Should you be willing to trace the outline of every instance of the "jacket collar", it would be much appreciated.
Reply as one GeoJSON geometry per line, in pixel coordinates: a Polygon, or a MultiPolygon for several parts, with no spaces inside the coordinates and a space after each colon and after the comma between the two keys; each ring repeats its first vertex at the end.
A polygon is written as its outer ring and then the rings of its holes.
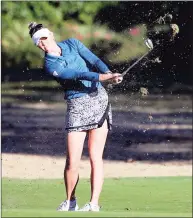
{"type": "MultiPolygon", "coordinates": [[[[61,55],[62,56],[57,56],[47,53],[45,53],[45,59],[49,61],[56,61],[57,59],[61,59],[64,57],[61,55]]],[[[63,43],[59,42],[57,42],[57,44],[61,49],[61,50],[63,54],[63,43]]]]}

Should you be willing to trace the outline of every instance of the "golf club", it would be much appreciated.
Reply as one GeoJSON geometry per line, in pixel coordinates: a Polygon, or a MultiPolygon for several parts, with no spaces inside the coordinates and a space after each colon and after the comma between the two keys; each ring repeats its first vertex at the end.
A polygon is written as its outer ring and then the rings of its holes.
{"type": "Polygon", "coordinates": [[[136,61],[126,70],[122,73],[122,76],[125,76],[128,72],[130,70],[137,64],[145,57],[152,51],[154,47],[152,41],[153,40],[150,40],[149,38],[145,40],[145,43],[146,45],[150,50],[143,55],[136,61]]]}

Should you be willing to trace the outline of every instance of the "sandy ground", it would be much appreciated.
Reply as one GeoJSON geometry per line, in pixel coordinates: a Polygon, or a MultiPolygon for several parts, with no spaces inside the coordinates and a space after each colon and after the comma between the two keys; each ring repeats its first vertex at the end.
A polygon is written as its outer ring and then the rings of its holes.
{"type": "MultiPolygon", "coordinates": [[[[60,178],[62,179],[63,175],[63,171],[65,160],[65,158],[59,157],[55,157],[35,155],[9,154],[2,154],[2,177],[28,179],[47,178],[51,179],[60,178]]],[[[180,162],[148,163],[138,162],[108,161],[104,160],[105,177],[117,178],[122,177],[131,177],[166,176],[192,176],[192,161],[180,162]]],[[[82,160],[80,166],[80,178],[89,178],[90,172],[89,160],[82,160]]]]}

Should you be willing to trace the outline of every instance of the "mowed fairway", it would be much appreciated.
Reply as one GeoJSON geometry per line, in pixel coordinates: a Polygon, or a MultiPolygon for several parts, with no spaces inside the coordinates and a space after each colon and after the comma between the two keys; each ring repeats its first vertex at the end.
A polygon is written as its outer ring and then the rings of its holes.
{"type": "MultiPolygon", "coordinates": [[[[64,187],[61,180],[21,180],[2,178],[2,217],[82,217],[165,217],[192,217],[192,177],[162,177],[160,178],[139,178],[117,179],[106,179],[100,201],[102,207],[101,212],[97,213],[67,212],[57,212],[56,208],[64,198],[64,187]]],[[[89,199],[90,188],[89,185],[89,180],[80,180],[77,192],[79,206],[83,206],[89,199]]]]}

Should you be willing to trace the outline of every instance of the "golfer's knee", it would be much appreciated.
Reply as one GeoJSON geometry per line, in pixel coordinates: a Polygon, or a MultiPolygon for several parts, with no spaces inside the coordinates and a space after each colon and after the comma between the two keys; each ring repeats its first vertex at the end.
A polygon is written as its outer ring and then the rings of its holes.
{"type": "Polygon", "coordinates": [[[79,164],[78,165],[77,160],[67,159],[66,161],[65,170],[76,171],[78,170],[79,164]]]}
{"type": "Polygon", "coordinates": [[[92,166],[96,166],[97,164],[97,166],[103,163],[103,161],[102,157],[98,157],[96,156],[94,157],[90,157],[90,161],[92,166]]]}

